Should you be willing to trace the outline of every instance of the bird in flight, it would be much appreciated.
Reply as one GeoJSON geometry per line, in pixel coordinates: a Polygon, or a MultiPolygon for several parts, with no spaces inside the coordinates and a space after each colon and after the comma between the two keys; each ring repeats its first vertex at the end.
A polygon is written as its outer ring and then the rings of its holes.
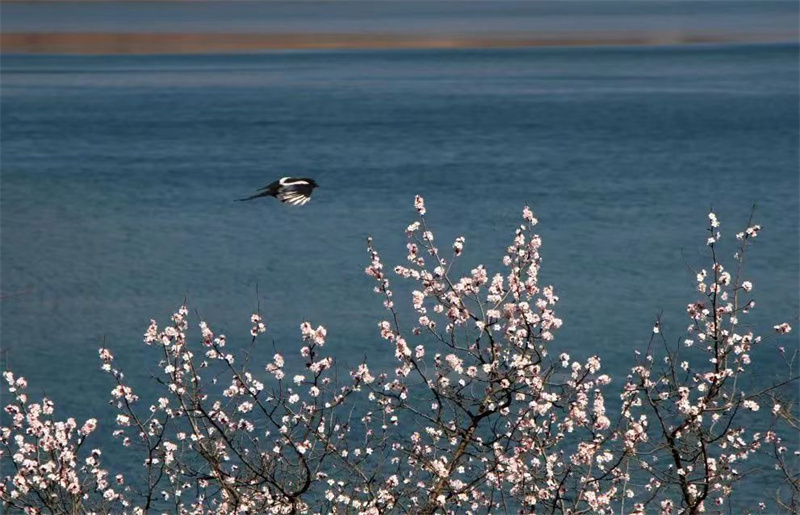
{"type": "Polygon", "coordinates": [[[276,197],[281,203],[288,203],[292,205],[303,205],[308,202],[313,191],[318,185],[313,179],[305,178],[284,177],[258,190],[260,192],[247,198],[238,199],[238,201],[246,201],[262,197],[269,196],[276,197]]]}

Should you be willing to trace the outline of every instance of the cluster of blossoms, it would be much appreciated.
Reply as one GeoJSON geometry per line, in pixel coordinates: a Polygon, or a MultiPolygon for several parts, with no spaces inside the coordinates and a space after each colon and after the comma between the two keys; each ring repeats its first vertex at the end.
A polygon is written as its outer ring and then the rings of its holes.
{"type": "Polygon", "coordinates": [[[8,371],[3,374],[8,390],[15,400],[5,406],[5,412],[10,418],[10,425],[0,428],[0,442],[2,446],[3,470],[6,475],[0,485],[0,497],[7,508],[11,506],[29,513],[79,513],[88,505],[94,506],[97,511],[108,512],[126,510],[129,506],[126,496],[129,492],[122,475],[111,476],[101,463],[102,450],[84,448],[84,441],[97,429],[97,420],[92,418],[79,425],[73,417],[63,421],[55,420],[53,402],[46,397],[35,403],[28,398],[26,380],[8,371]]]}
{"type": "MultiPolygon", "coordinates": [[[[533,231],[539,222],[527,206],[502,260],[503,268],[492,275],[484,265],[461,267],[466,241],[461,236],[443,251],[427,224],[425,202],[418,195],[413,203],[420,218],[407,227],[407,263],[394,267],[394,275],[412,283],[409,321],[395,304],[393,280],[370,239],[367,271],[387,313],[377,330],[396,361],[393,370],[373,371],[365,361],[340,376],[332,357],[324,354],[328,330],[304,321],[300,326],[301,347],[294,357],[274,352],[267,362],[254,366],[257,339],[267,328],[259,312],[251,317],[251,346],[242,356],[231,350],[226,338],[201,321],[199,343],[189,341],[188,309],[182,305],[165,328],[152,321],[143,340],[157,355],[160,397],[143,403],[107,348],[99,351],[103,371],[115,382],[109,396],[117,415],[113,434],[125,452],[135,453],[143,466],[141,477],[123,479],[100,467],[100,450],[83,451],[82,443],[97,428],[97,420],[55,422],[52,402],[31,403],[23,392],[26,382],[7,371],[5,378],[16,401],[5,408],[10,421],[2,430],[4,474],[0,494],[5,506],[33,513],[306,513],[600,513],[698,513],[727,511],[735,485],[767,459],[781,487],[772,502],[773,509],[796,510],[800,492],[797,451],[789,451],[783,432],[798,430],[792,399],[779,397],[793,381],[793,357],[780,347],[789,371],[786,379],[757,390],[748,379],[753,353],[766,342],[740,321],[754,307],[753,284],[742,277],[745,251],[761,228],[752,224],[739,235],[734,267],[729,271],[717,260],[722,225],[713,213],[709,216],[711,266],[696,272],[698,299],[687,306],[688,326],[678,345],[669,344],[660,319],[626,378],[611,379],[598,355],[576,360],[558,348],[555,339],[562,322],[554,287],[540,283],[542,238],[533,231]]],[[[791,332],[790,324],[775,325],[776,337],[791,332]]]]}

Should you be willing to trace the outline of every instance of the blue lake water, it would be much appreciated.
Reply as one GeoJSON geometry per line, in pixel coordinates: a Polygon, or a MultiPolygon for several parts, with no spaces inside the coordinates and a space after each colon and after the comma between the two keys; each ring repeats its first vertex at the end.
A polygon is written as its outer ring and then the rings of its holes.
{"type": "Polygon", "coordinates": [[[4,2],[0,7],[0,25],[4,32],[244,32],[392,33],[463,34],[560,32],[565,34],[587,32],[668,31],[703,31],[708,35],[729,33],[754,35],[770,40],[791,41],[796,39],[798,6],[793,0],[649,0],[643,3],[620,0],[573,0],[566,2],[555,0],[478,0],[455,2],[446,0],[416,1],[288,1],[210,0],[199,2],[125,2],[115,1],[93,2],[4,2]]]}
{"type": "MultiPolygon", "coordinates": [[[[779,45],[642,48],[336,52],[291,52],[225,56],[90,57],[4,56],[2,62],[2,190],[0,194],[2,299],[0,306],[3,363],[30,380],[33,392],[45,390],[64,411],[83,417],[107,412],[108,378],[100,372],[96,349],[105,341],[144,396],[151,390],[146,380],[156,364],[140,341],[151,316],[164,323],[184,299],[235,346],[249,341],[249,317],[259,301],[270,330],[257,352],[260,360],[272,355],[272,343],[288,353],[299,347],[298,326],[304,318],[329,327],[329,352],[347,364],[367,355],[374,368],[392,367],[393,350],[380,339],[376,324],[384,312],[363,270],[368,261],[363,242],[371,234],[388,265],[405,261],[405,226],[414,218],[413,195],[423,194],[441,246],[460,235],[466,236],[465,271],[481,262],[496,271],[526,201],[538,215],[544,243],[542,281],[556,285],[564,326],[552,344],[578,357],[600,354],[609,373],[625,374],[637,349],[646,346],[654,317],[663,310],[667,337],[677,342],[686,323],[684,306],[695,299],[694,278],[685,265],[705,265],[706,214],[711,205],[721,218],[727,256],[734,252],[732,235],[745,225],[753,202],[764,229],[748,259],[757,307],[749,320],[769,336],[773,323],[797,320],[800,229],[798,225],[798,47],[779,45]],[[321,184],[304,208],[286,207],[273,200],[232,202],[283,175],[308,175],[321,184]]],[[[756,355],[767,376],[780,370],[774,337],[756,355]]],[[[411,301],[399,293],[397,300],[407,312],[411,301]]],[[[781,344],[797,344],[796,331],[781,344]]]]}

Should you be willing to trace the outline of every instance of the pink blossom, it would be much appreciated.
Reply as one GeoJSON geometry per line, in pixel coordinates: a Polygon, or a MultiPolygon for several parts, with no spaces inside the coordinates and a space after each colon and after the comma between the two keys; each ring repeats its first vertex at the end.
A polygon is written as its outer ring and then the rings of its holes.
{"type": "Polygon", "coordinates": [[[786,334],[790,332],[792,328],[791,327],[788,323],[784,323],[777,325],[774,327],[775,331],[779,333],[780,334],[786,334]]]}

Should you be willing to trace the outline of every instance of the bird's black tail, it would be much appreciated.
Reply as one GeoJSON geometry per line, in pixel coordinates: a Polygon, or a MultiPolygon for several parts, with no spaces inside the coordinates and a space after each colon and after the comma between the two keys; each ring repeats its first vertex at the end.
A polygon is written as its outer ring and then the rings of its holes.
{"type": "Polygon", "coordinates": [[[237,201],[247,201],[258,198],[266,196],[270,196],[268,192],[261,192],[263,193],[256,194],[249,197],[234,200],[237,201]]]}

